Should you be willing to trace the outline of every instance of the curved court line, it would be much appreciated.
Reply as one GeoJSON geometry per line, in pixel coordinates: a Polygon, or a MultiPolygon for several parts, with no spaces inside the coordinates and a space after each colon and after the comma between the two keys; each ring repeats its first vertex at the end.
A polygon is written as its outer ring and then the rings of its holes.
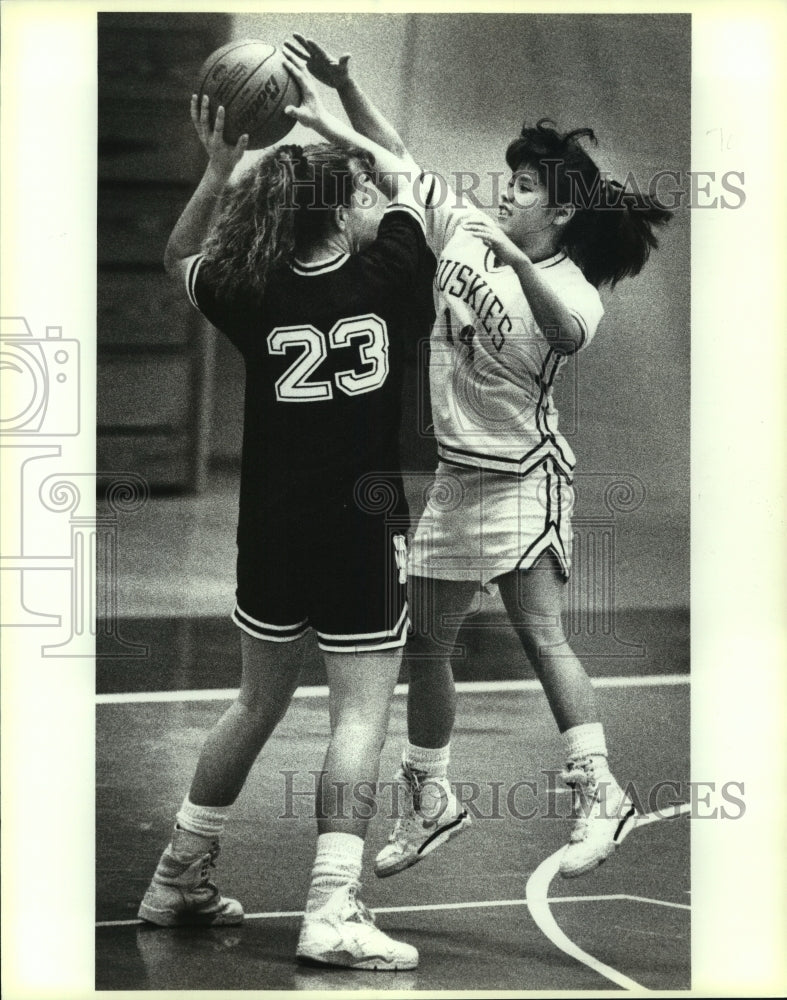
{"type": "MultiPolygon", "coordinates": [[[[561,848],[545,859],[527,880],[525,895],[532,918],[544,935],[562,951],[624,989],[648,991],[645,987],[587,953],[572,941],[559,927],[552,914],[548,897],[549,886],[559,869],[560,859],[565,847],[561,848]]],[[[634,829],[664,819],[673,818],[689,811],[691,807],[690,803],[683,803],[661,811],[638,816],[622,831],[620,842],[634,829]]]]}
{"type": "Polygon", "coordinates": [[[560,928],[553,917],[547,897],[547,891],[552,880],[558,872],[563,846],[556,852],[544,860],[530,877],[526,885],[526,895],[533,920],[545,936],[562,951],[624,989],[640,990],[644,988],[638,983],[597,959],[577,946],[560,928]]]}
{"type": "MultiPolygon", "coordinates": [[[[205,689],[201,690],[186,690],[98,694],[95,699],[97,704],[149,703],[215,701],[234,700],[238,694],[238,689],[205,689]]],[[[691,677],[687,674],[669,674],[665,675],[616,676],[593,678],[592,683],[595,688],[616,688],[674,686],[688,685],[691,677]]],[[[501,693],[520,691],[542,691],[541,683],[535,679],[459,682],[455,685],[457,693],[472,694],[501,693]]],[[[328,686],[300,686],[294,693],[293,698],[308,698],[313,697],[328,698],[328,686]]],[[[405,695],[408,689],[406,684],[398,684],[395,689],[395,695],[405,695]]]]}

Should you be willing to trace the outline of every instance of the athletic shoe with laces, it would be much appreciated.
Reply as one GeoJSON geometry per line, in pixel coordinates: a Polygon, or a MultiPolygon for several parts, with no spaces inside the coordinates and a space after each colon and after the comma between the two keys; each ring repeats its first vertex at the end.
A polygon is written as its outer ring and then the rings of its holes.
{"type": "Polygon", "coordinates": [[[407,970],[416,968],[419,956],[415,948],[405,943],[393,940],[376,926],[373,915],[357,897],[359,886],[357,882],[350,882],[334,891],[323,906],[304,915],[296,955],[300,962],[339,966],[353,969],[379,971],[407,970]]]}
{"type": "Polygon", "coordinates": [[[375,862],[375,873],[379,878],[387,877],[410,867],[463,831],[472,823],[470,815],[457,799],[445,778],[428,777],[425,773],[403,762],[397,775],[398,787],[404,792],[399,801],[404,811],[397,819],[386,846],[378,853],[375,862]]]}
{"type": "Polygon", "coordinates": [[[565,878],[577,877],[585,874],[604,862],[616,850],[628,826],[637,813],[629,796],[625,794],[604,764],[595,762],[592,756],[580,761],[570,762],[561,777],[572,790],[574,823],[569,842],[561,857],[559,872],[565,878]]]}
{"type": "Polygon", "coordinates": [[[206,926],[239,924],[243,919],[243,910],[239,901],[221,896],[211,877],[219,852],[217,841],[175,827],[170,843],[162,855],[138,912],[140,918],[154,924],[166,927],[197,924],[206,926]]]}

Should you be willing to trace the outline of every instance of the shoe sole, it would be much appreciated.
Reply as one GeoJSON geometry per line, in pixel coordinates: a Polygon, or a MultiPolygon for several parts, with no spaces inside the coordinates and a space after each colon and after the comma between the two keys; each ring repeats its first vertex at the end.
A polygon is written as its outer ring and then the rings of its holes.
{"type": "Polygon", "coordinates": [[[592,859],[580,867],[565,871],[561,868],[559,872],[562,877],[567,879],[581,877],[598,867],[611,857],[629,831],[632,829],[631,822],[636,816],[636,810],[631,800],[627,799],[624,804],[625,814],[621,817],[606,854],[592,859]]]}
{"type": "Polygon", "coordinates": [[[184,914],[173,911],[159,911],[143,905],[139,909],[137,917],[147,922],[162,927],[191,926],[230,926],[242,923],[244,919],[244,913],[234,915],[220,914],[198,914],[192,913],[184,914]]]}
{"type": "Polygon", "coordinates": [[[450,823],[436,831],[421,846],[416,853],[384,867],[375,866],[375,873],[378,878],[386,878],[412,867],[439,847],[445,844],[453,838],[463,832],[470,826],[472,821],[466,809],[462,814],[450,823]]]}
{"type": "Polygon", "coordinates": [[[342,959],[338,957],[333,959],[322,956],[316,956],[301,952],[297,952],[296,957],[299,964],[315,967],[326,968],[343,968],[362,971],[405,971],[415,969],[418,964],[418,959],[411,961],[390,962],[379,956],[353,961],[349,957],[342,959]]]}

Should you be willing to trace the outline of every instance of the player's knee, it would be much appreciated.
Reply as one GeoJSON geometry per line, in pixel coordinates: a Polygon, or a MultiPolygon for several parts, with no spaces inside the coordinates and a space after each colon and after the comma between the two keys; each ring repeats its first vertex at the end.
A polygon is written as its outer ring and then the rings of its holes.
{"type": "Polygon", "coordinates": [[[566,644],[567,640],[562,626],[557,624],[528,623],[530,624],[517,624],[516,630],[528,655],[532,660],[537,661],[541,659],[550,652],[566,644]]]}
{"type": "Polygon", "coordinates": [[[251,689],[242,689],[238,696],[236,704],[246,717],[247,723],[253,726],[267,727],[272,720],[280,721],[287,709],[289,702],[289,698],[281,698],[271,697],[271,691],[253,688],[251,689]]]}
{"type": "Polygon", "coordinates": [[[384,717],[378,713],[372,713],[365,717],[355,716],[338,719],[334,729],[333,740],[334,744],[352,749],[361,756],[381,751],[385,740],[387,728],[387,713],[384,717]]]}

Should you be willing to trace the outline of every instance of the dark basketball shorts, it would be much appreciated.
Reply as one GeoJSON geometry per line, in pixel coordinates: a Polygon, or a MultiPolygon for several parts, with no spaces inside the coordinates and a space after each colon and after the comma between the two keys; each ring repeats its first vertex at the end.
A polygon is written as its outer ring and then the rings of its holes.
{"type": "Polygon", "coordinates": [[[329,652],[370,652],[404,646],[409,625],[406,597],[406,540],[408,513],[400,478],[367,476],[339,486],[332,485],[295,494],[291,489],[268,491],[266,501],[255,508],[243,504],[238,533],[237,586],[233,621],[250,636],[273,642],[289,642],[300,638],[311,628],[316,631],[319,648],[329,652]]]}

